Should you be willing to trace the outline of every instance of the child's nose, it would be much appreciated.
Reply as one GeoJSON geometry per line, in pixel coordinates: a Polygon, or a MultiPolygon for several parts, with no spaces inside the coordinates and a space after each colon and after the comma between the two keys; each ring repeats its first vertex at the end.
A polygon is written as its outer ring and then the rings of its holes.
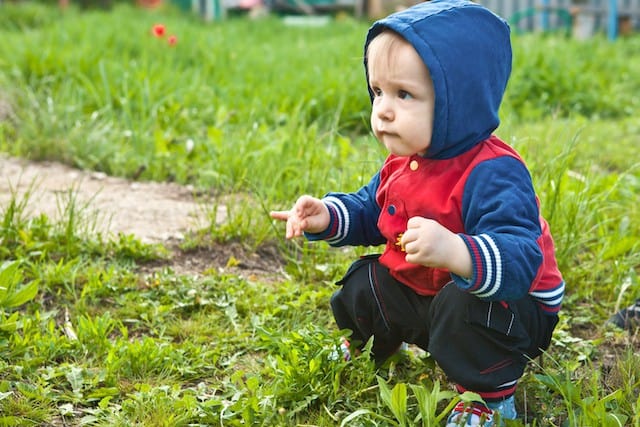
{"type": "Polygon", "coordinates": [[[376,114],[382,120],[390,121],[394,119],[394,112],[393,108],[392,103],[389,99],[384,97],[378,102],[376,114]]]}

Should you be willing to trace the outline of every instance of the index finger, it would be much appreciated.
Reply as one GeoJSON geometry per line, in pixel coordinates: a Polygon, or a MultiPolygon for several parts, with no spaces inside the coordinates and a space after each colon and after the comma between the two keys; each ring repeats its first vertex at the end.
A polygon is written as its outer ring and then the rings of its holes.
{"type": "Polygon", "coordinates": [[[272,211],[270,212],[270,216],[274,219],[280,220],[283,221],[287,221],[291,215],[291,211],[289,210],[285,210],[287,211],[272,211]]]}

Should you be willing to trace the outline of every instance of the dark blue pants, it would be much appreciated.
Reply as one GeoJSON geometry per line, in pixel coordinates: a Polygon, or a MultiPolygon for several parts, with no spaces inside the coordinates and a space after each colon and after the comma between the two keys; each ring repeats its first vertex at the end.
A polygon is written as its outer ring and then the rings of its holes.
{"type": "Polygon", "coordinates": [[[521,377],[528,361],[542,353],[549,345],[558,317],[545,314],[534,300],[528,296],[519,300],[504,303],[484,301],[460,289],[452,282],[447,285],[434,297],[417,295],[413,290],[394,279],[385,267],[378,262],[377,256],[366,256],[353,263],[343,278],[337,284],[342,286],[331,298],[332,311],[339,328],[352,330],[351,342],[356,346],[366,343],[370,337],[374,337],[372,352],[377,361],[382,362],[396,351],[402,342],[414,344],[429,352],[449,378],[464,389],[477,392],[489,399],[499,399],[512,394],[517,380],[521,377]]]}

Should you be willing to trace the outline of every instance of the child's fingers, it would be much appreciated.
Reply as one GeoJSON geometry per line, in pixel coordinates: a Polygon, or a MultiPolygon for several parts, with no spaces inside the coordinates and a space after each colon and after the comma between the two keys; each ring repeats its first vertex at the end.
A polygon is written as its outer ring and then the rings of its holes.
{"type": "Polygon", "coordinates": [[[416,232],[413,232],[408,228],[405,232],[398,236],[399,237],[399,241],[403,248],[409,243],[415,240],[416,240],[417,236],[416,232]]]}
{"type": "Polygon", "coordinates": [[[271,210],[270,215],[273,219],[275,219],[283,221],[287,221],[291,215],[291,211],[272,211],[271,210]]]}
{"type": "Polygon", "coordinates": [[[407,223],[407,229],[415,228],[419,228],[422,222],[425,218],[417,216],[410,218],[407,223]]]}
{"type": "Polygon", "coordinates": [[[293,225],[292,225],[291,221],[287,221],[286,225],[285,236],[286,239],[290,239],[293,237],[294,237],[293,225]]]}
{"type": "Polygon", "coordinates": [[[290,219],[287,223],[286,228],[286,238],[289,239],[300,236],[303,234],[305,223],[300,221],[290,219]]]}

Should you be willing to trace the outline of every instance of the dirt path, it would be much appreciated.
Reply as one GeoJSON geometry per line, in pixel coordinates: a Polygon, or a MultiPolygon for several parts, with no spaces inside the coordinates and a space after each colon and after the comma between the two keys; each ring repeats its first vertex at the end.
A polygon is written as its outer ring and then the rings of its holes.
{"type": "MultiPolygon", "coordinates": [[[[54,162],[36,163],[0,155],[0,220],[8,203],[14,198],[19,202],[27,198],[26,215],[34,215],[43,213],[55,220],[61,217],[60,209],[66,207],[71,195],[75,200],[75,205],[95,224],[95,231],[107,234],[132,234],[145,243],[162,243],[173,252],[171,259],[147,266],[151,270],[168,266],[179,274],[197,274],[211,268],[215,268],[246,276],[259,276],[263,279],[281,275],[283,260],[276,247],[268,246],[260,248],[257,253],[250,253],[239,243],[202,248],[186,253],[177,247],[186,233],[209,225],[212,206],[195,198],[193,188],[167,183],[134,182],[100,173],[82,171],[54,162]],[[231,257],[235,260],[232,267],[228,267],[231,257]]],[[[216,223],[224,222],[226,218],[226,208],[220,205],[216,213],[216,223]]]]}
{"type": "MultiPolygon", "coordinates": [[[[101,173],[79,171],[58,163],[35,163],[12,158],[0,157],[0,212],[13,197],[23,200],[28,191],[27,210],[28,215],[43,213],[52,218],[60,219],[60,209],[67,205],[70,197],[75,198],[76,207],[87,209],[83,212],[91,219],[95,220],[97,231],[105,233],[115,233],[134,234],[143,241],[151,243],[182,239],[185,232],[206,225],[208,205],[198,202],[194,197],[192,188],[166,183],[140,183],[107,176],[101,173]]],[[[224,211],[219,211],[218,216],[221,221],[224,216],[224,211]]]]}

